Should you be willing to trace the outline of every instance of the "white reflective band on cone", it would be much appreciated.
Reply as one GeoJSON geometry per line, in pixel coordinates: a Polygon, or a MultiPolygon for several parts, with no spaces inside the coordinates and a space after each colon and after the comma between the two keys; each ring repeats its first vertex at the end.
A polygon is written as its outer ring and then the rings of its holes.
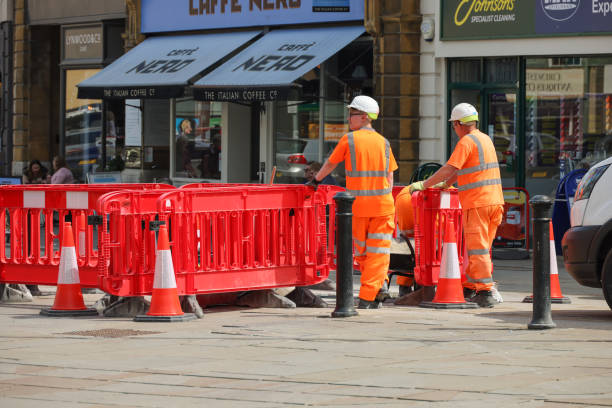
{"type": "Polygon", "coordinates": [[[58,280],[57,284],[80,284],[79,273],[77,261],[75,247],[61,247],[61,254],[59,266],[58,280]]]}
{"type": "Polygon", "coordinates": [[[153,289],[160,289],[177,288],[176,283],[173,266],[171,252],[170,250],[156,250],[156,257],[154,281],[153,289]]]}
{"type": "Polygon", "coordinates": [[[550,275],[558,275],[557,257],[556,253],[554,236],[551,240],[550,238],[550,275]]]}
{"type": "Polygon", "coordinates": [[[440,269],[439,278],[456,279],[461,279],[461,273],[459,265],[458,258],[457,243],[445,243],[443,247],[443,254],[441,262],[440,269]]]}

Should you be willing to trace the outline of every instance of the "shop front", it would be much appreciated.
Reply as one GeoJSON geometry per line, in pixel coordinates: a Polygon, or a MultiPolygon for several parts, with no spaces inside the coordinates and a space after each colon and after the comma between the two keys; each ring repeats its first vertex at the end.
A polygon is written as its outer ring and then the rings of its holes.
{"type": "Polygon", "coordinates": [[[27,135],[23,148],[27,153],[21,156],[25,161],[15,160],[13,172],[20,175],[28,160],[38,159],[49,166],[54,155],[64,156],[77,179],[84,180],[87,172],[97,168],[102,169],[112,158],[116,144],[121,142],[122,111],[112,104],[106,104],[99,98],[83,100],[77,98],[77,84],[100,70],[122,54],[122,34],[125,30],[126,9],[124,0],[110,0],[106,2],[49,0],[44,2],[31,0],[26,2],[28,39],[24,54],[28,56],[23,75],[18,75],[19,79],[28,84],[27,105],[27,126],[21,125],[19,130],[27,135]],[[112,129],[104,120],[112,120],[112,129]]]}
{"type": "MultiPolygon", "coordinates": [[[[612,155],[612,26],[612,12],[604,13],[595,5],[612,3],[598,0],[566,1],[535,0],[519,2],[491,2],[451,0],[440,2],[436,10],[441,31],[435,45],[435,56],[444,60],[443,68],[446,81],[446,112],[440,112],[442,118],[446,117],[455,104],[461,102],[472,103],[480,112],[480,128],[492,138],[496,147],[504,187],[525,187],[530,195],[543,194],[553,196],[561,179],[574,169],[586,167],[612,155]]],[[[450,126],[445,123],[448,155],[452,150],[457,139],[450,126]]]]}
{"type": "Polygon", "coordinates": [[[177,185],[195,182],[269,182],[274,174],[277,182],[304,182],[304,167],[311,161],[323,161],[345,130],[345,105],[353,95],[372,91],[372,41],[363,31],[364,4],[361,0],[341,1],[343,7],[315,6],[316,1],[236,1],[213,6],[186,0],[172,3],[153,0],[142,0],[141,28],[147,39],[105,69],[78,85],[80,98],[98,98],[110,101],[122,101],[125,105],[125,145],[121,158],[127,163],[131,154],[140,160],[141,170],[136,181],[158,181],[164,179],[177,185]]]}

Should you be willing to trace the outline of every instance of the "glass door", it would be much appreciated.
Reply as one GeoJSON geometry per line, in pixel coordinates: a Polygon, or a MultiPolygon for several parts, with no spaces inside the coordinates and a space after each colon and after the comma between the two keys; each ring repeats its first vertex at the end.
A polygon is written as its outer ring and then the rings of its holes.
{"type": "Polygon", "coordinates": [[[513,187],[517,185],[518,172],[517,161],[518,154],[517,143],[517,95],[516,90],[492,89],[485,92],[485,101],[484,112],[481,113],[481,130],[487,134],[492,138],[497,154],[498,161],[500,165],[500,172],[503,187],[513,187]]]}

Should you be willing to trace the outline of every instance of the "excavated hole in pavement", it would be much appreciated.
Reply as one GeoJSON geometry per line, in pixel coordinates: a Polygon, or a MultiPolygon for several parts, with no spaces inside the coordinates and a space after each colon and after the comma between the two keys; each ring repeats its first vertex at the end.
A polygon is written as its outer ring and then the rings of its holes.
{"type": "Polygon", "coordinates": [[[115,338],[131,336],[140,335],[159,334],[163,332],[151,331],[138,330],[126,329],[98,329],[100,330],[77,331],[57,333],[63,335],[72,335],[85,336],[98,337],[115,338]]]}

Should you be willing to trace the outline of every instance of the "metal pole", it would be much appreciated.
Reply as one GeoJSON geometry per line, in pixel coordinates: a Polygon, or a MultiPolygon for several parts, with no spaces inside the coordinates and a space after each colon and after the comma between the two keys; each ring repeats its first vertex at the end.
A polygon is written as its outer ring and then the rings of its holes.
{"type": "Polygon", "coordinates": [[[336,204],[336,241],[337,251],[336,292],[336,307],[330,316],[335,317],[347,317],[354,316],[358,314],[354,307],[353,288],[353,267],[352,244],[352,205],[355,198],[350,194],[346,192],[339,192],[334,197],[336,204]]]}
{"type": "Polygon", "coordinates": [[[552,201],[548,196],[538,195],[529,200],[533,210],[533,235],[534,239],[533,244],[533,308],[532,320],[528,325],[528,329],[550,329],[556,327],[551,316],[550,279],[550,239],[549,235],[550,209],[552,205],[552,201]]]}

